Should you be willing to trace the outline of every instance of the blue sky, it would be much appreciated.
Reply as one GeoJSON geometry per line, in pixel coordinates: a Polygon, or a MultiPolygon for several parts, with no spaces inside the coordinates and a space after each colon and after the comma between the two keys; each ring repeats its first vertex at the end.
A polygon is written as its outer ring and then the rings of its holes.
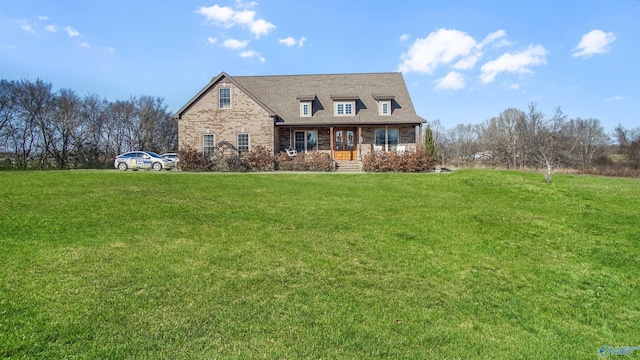
{"type": "Polygon", "coordinates": [[[0,78],[10,80],[39,78],[52,83],[55,89],[69,88],[81,95],[95,93],[111,101],[142,95],[162,97],[173,113],[182,106],[215,76],[224,71],[231,75],[279,75],[402,71],[418,115],[428,120],[439,119],[447,129],[459,124],[478,124],[513,106],[524,111],[532,101],[549,116],[558,105],[571,118],[598,118],[608,132],[619,123],[628,128],[640,127],[640,0],[567,1],[560,0],[514,1],[315,1],[269,0],[258,1],[210,0],[153,1],[149,0],[0,0],[0,78]]]}

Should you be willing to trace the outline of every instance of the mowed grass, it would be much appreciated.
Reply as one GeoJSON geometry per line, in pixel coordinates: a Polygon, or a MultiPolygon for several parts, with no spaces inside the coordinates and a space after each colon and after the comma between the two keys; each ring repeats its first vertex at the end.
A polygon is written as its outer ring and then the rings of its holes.
{"type": "Polygon", "coordinates": [[[640,346],[640,181],[556,174],[550,186],[540,174],[502,171],[467,170],[446,174],[216,174],[97,171],[37,172],[0,172],[0,358],[53,358],[104,359],[321,358],[597,358],[600,346],[640,346]]]}

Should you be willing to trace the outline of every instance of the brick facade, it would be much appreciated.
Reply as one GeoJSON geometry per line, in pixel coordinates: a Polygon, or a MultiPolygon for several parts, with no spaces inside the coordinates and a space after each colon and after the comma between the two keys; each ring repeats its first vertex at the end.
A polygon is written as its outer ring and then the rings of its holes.
{"type": "Polygon", "coordinates": [[[212,87],[206,92],[188,109],[184,113],[179,121],[178,128],[179,149],[192,148],[202,152],[203,150],[202,144],[203,134],[214,134],[216,143],[226,140],[237,147],[237,133],[248,133],[250,150],[258,144],[270,150],[275,149],[274,138],[274,128],[273,119],[269,116],[268,112],[235,85],[231,83],[225,83],[223,78],[219,83],[212,87]],[[220,87],[227,87],[231,89],[231,109],[219,109],[219,91],[220,87]]]}

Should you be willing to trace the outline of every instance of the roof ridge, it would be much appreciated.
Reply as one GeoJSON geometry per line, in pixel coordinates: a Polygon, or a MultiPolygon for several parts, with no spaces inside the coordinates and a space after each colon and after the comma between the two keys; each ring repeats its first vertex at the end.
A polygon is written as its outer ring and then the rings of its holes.
{"type": "Polygon", "coordinates": [[[295,74],[273,75],[244,75],[232,76],[235,78],[258,77],[290,77],[313,76],[328,76],[351,75],[371,75],[394,74],[402,74],[402,72],[396,71],[392,71],[388,72],[378,72],[356,73],[326,73],[304,74],[295,74]]]}

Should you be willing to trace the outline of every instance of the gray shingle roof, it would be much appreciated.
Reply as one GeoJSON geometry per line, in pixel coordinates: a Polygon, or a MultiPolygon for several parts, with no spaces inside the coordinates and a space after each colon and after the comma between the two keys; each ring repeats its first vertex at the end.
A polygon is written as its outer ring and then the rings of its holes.
{"type": "Polygon", "coordinates": [[[260,100],[283,120],[275,124],[280,126],[293,125],[367,124],[419,124],[426,121],[422,118],[416,115],[412,102],[401,73],[386,73],[336,74],[304,75],[262,76],[233,76],[234,80],[260,100]],[[346,116],[338,117],[334,116],[333,100],[345,99],[356,99],[356,116],[346,116]],[[313,102],[313,113],[311,117],[300,117],[300,97],[307,97],[312,94],[316,96],[313,102]],[[388,116],[380,116],[378,110],[378,103],[376,99],[381,99],[380,94],[385,94],[385,98],[392,101],[392,114],[388,116]]]}
{"type": "Polygon", "coordinates": [[[420,124],[426,120],[416,115],[412,102],[401,73],[322,74],[318,75],[247,76],[230,76],[223,72],[206,86],[175,115],[177,119],[212,86],[223,78],[236,84],[271,115],[275,115],[281,119],[276,122],[277,126],[343,125],[350,124],[374,125],[389,124],[420,124]],[[356,116],[334,116],[333,102],[340,100],[356,100],[356,116]],[[378,112],[378,100],[390,100],[392,112],[390,116],[380,116],[378,112]],[[313,101],[312,117],[300,117],[300,101],[313,101]]]}

